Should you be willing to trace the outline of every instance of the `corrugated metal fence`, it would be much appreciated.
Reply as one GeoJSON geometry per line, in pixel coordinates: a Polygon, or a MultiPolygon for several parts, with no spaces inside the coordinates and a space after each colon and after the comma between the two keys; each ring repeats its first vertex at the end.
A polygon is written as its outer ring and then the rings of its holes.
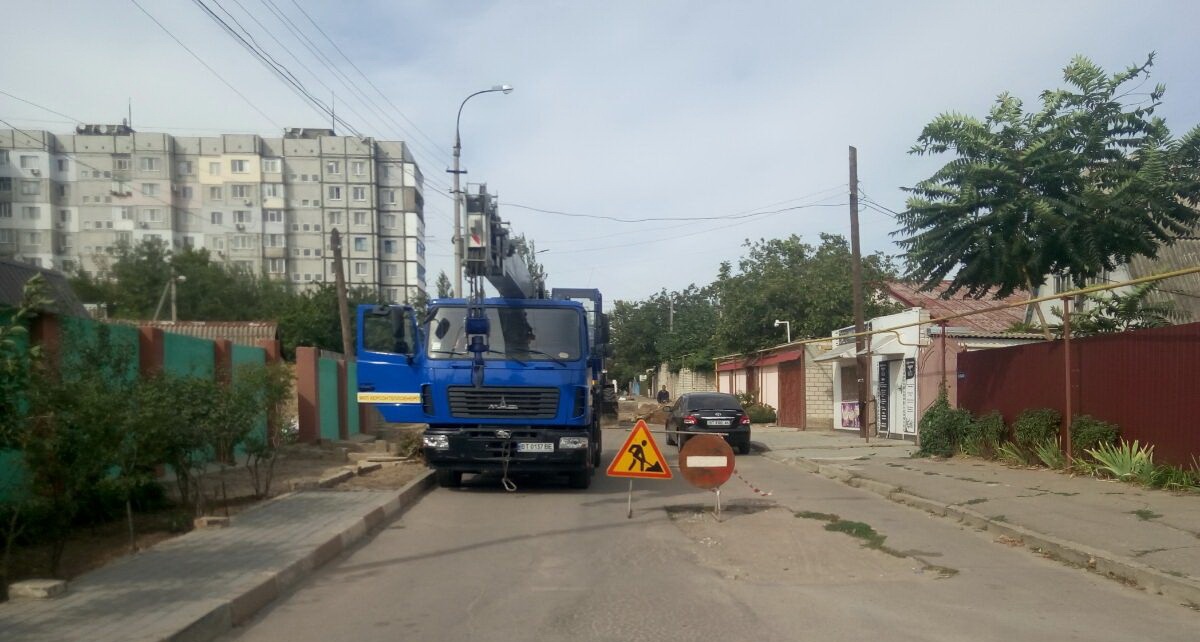
{"type": "MultiPolygon", "coordinates": [[[[1188,466],[1200,451],[1200,322],[1183,325],[1106,335],[1071,340],[1072,395],[1071,404],[1073,415],[1087,415],[1120,425],[1122,438],[1155,445],[1155,462],[1188,466]]],[[[959,354],[958,359],[958,405],[977,415],[997,409],[1010,424],[1024,409],[1053,408],[1063,413],[1066,406],[1065,359],[1062,340],[959,354]]]]}

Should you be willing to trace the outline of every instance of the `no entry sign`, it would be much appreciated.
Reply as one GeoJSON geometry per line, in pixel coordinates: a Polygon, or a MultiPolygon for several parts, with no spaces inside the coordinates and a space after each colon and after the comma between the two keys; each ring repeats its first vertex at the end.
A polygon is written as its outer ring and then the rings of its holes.
{"type": "Polygon", "coordinates": [[[697,435],[689,438],[679,453],[679,468],[684,479],[694,486],[704,489],[718,488],[730,478],[735,465],[735,457],[732,449],[722,436],[714,435],[697,435]]]}

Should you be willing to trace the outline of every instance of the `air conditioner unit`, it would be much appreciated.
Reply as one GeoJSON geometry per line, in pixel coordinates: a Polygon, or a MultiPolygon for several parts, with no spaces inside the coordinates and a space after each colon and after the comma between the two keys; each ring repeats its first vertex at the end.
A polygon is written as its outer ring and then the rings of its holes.
{"type": "Polygon", "coordinates": [[[249,199],[246,199],[244,202],[245,206],[249,206],[253,205],[253,201],[249,199]]]}
{"type": "Polygon", "coordinates": [[[66,225],[64,222],[57,222],[55,225],[57,229],[65,229],[66,225]]]}
{"type": "Polygon", "coordinates": [[[149,226],[148,222],[144,222],[144,221],[139,223],[139,226],[144,229],[148,228],[149,226]]]}
{"type": "Polygon", "coordinates": [[[42,174],[41,173],[40,169],[31,169],[30,171],[31,175],[35,176],[39,176],[42,174]]]}
{"type": "Polygon", "coordinates": [[[245,225],[241,223],[237,223],[239,224],[236,224],[236,229],[240,231],[244,231],[245,229],[245,225]]]}

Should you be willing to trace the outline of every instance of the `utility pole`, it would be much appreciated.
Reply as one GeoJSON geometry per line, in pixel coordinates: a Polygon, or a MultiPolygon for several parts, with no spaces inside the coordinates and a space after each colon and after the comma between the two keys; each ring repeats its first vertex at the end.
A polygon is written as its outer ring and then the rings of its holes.
{"type": "Polygon", "coordinates": [[[869,440],[868,419],[870,384],[870,354],[864,354],[867,344],[866,337],[861,335],[865,330],[861,254],[858,217],[859,211],[858,198],[857,153],[856,147],[849,146],[849,176],[852,264],[852,286],[853,308],[856,337],[856,369],[858,404],[858,416],[860,436],[869,440]]]}
{"type": "Polygon", "coordinates": [[[335,284],[342,339],[344,359],[348,360],[352,358],[354,351],[350,332],[347,296],[342,253],[341,235],[335,227],[331,232],[331,243],[334,256],[334,264],[335,284]]]}

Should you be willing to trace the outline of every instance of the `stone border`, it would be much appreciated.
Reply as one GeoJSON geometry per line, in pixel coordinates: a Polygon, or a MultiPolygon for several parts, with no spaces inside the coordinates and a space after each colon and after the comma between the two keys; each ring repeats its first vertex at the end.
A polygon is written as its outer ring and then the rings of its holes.
{"type": "Polygon", "coordinates": [[[165,639],[182,642],[206,642],[226,633],[234,627],[245,622],[319,568],[356,544],[388,521],[403,514],[435,486],[433,471],[427,471],[407,484],[382,506],[378,507],[328,538],[303,557],[282,568],[261,573],[259,581],[239,594],[220,601],[208,612],[200,616],[188,626],[165,639]]]}
{"type": "Polygon", "coordinates": [[[1029,549],[1057,560],[1089,570],[1109,578],[1135,585],[1155,594],[1164,596],[1193,607],[1200,606],[1200,583],[1186,577],[1174,576],[1127,557],[1035,531],[1026,527],[991,519],[976,511],[956,504],[948,504],[910,494],[899,487],[860,476],[838,465],[821,463],[807,459],[782,457],[768,451],[762,453],[765,458],[781,463],[794,465],[808,471],[876,494],[897,503],[953,520],[972,527],[1016,540],[1029,549]]]}

